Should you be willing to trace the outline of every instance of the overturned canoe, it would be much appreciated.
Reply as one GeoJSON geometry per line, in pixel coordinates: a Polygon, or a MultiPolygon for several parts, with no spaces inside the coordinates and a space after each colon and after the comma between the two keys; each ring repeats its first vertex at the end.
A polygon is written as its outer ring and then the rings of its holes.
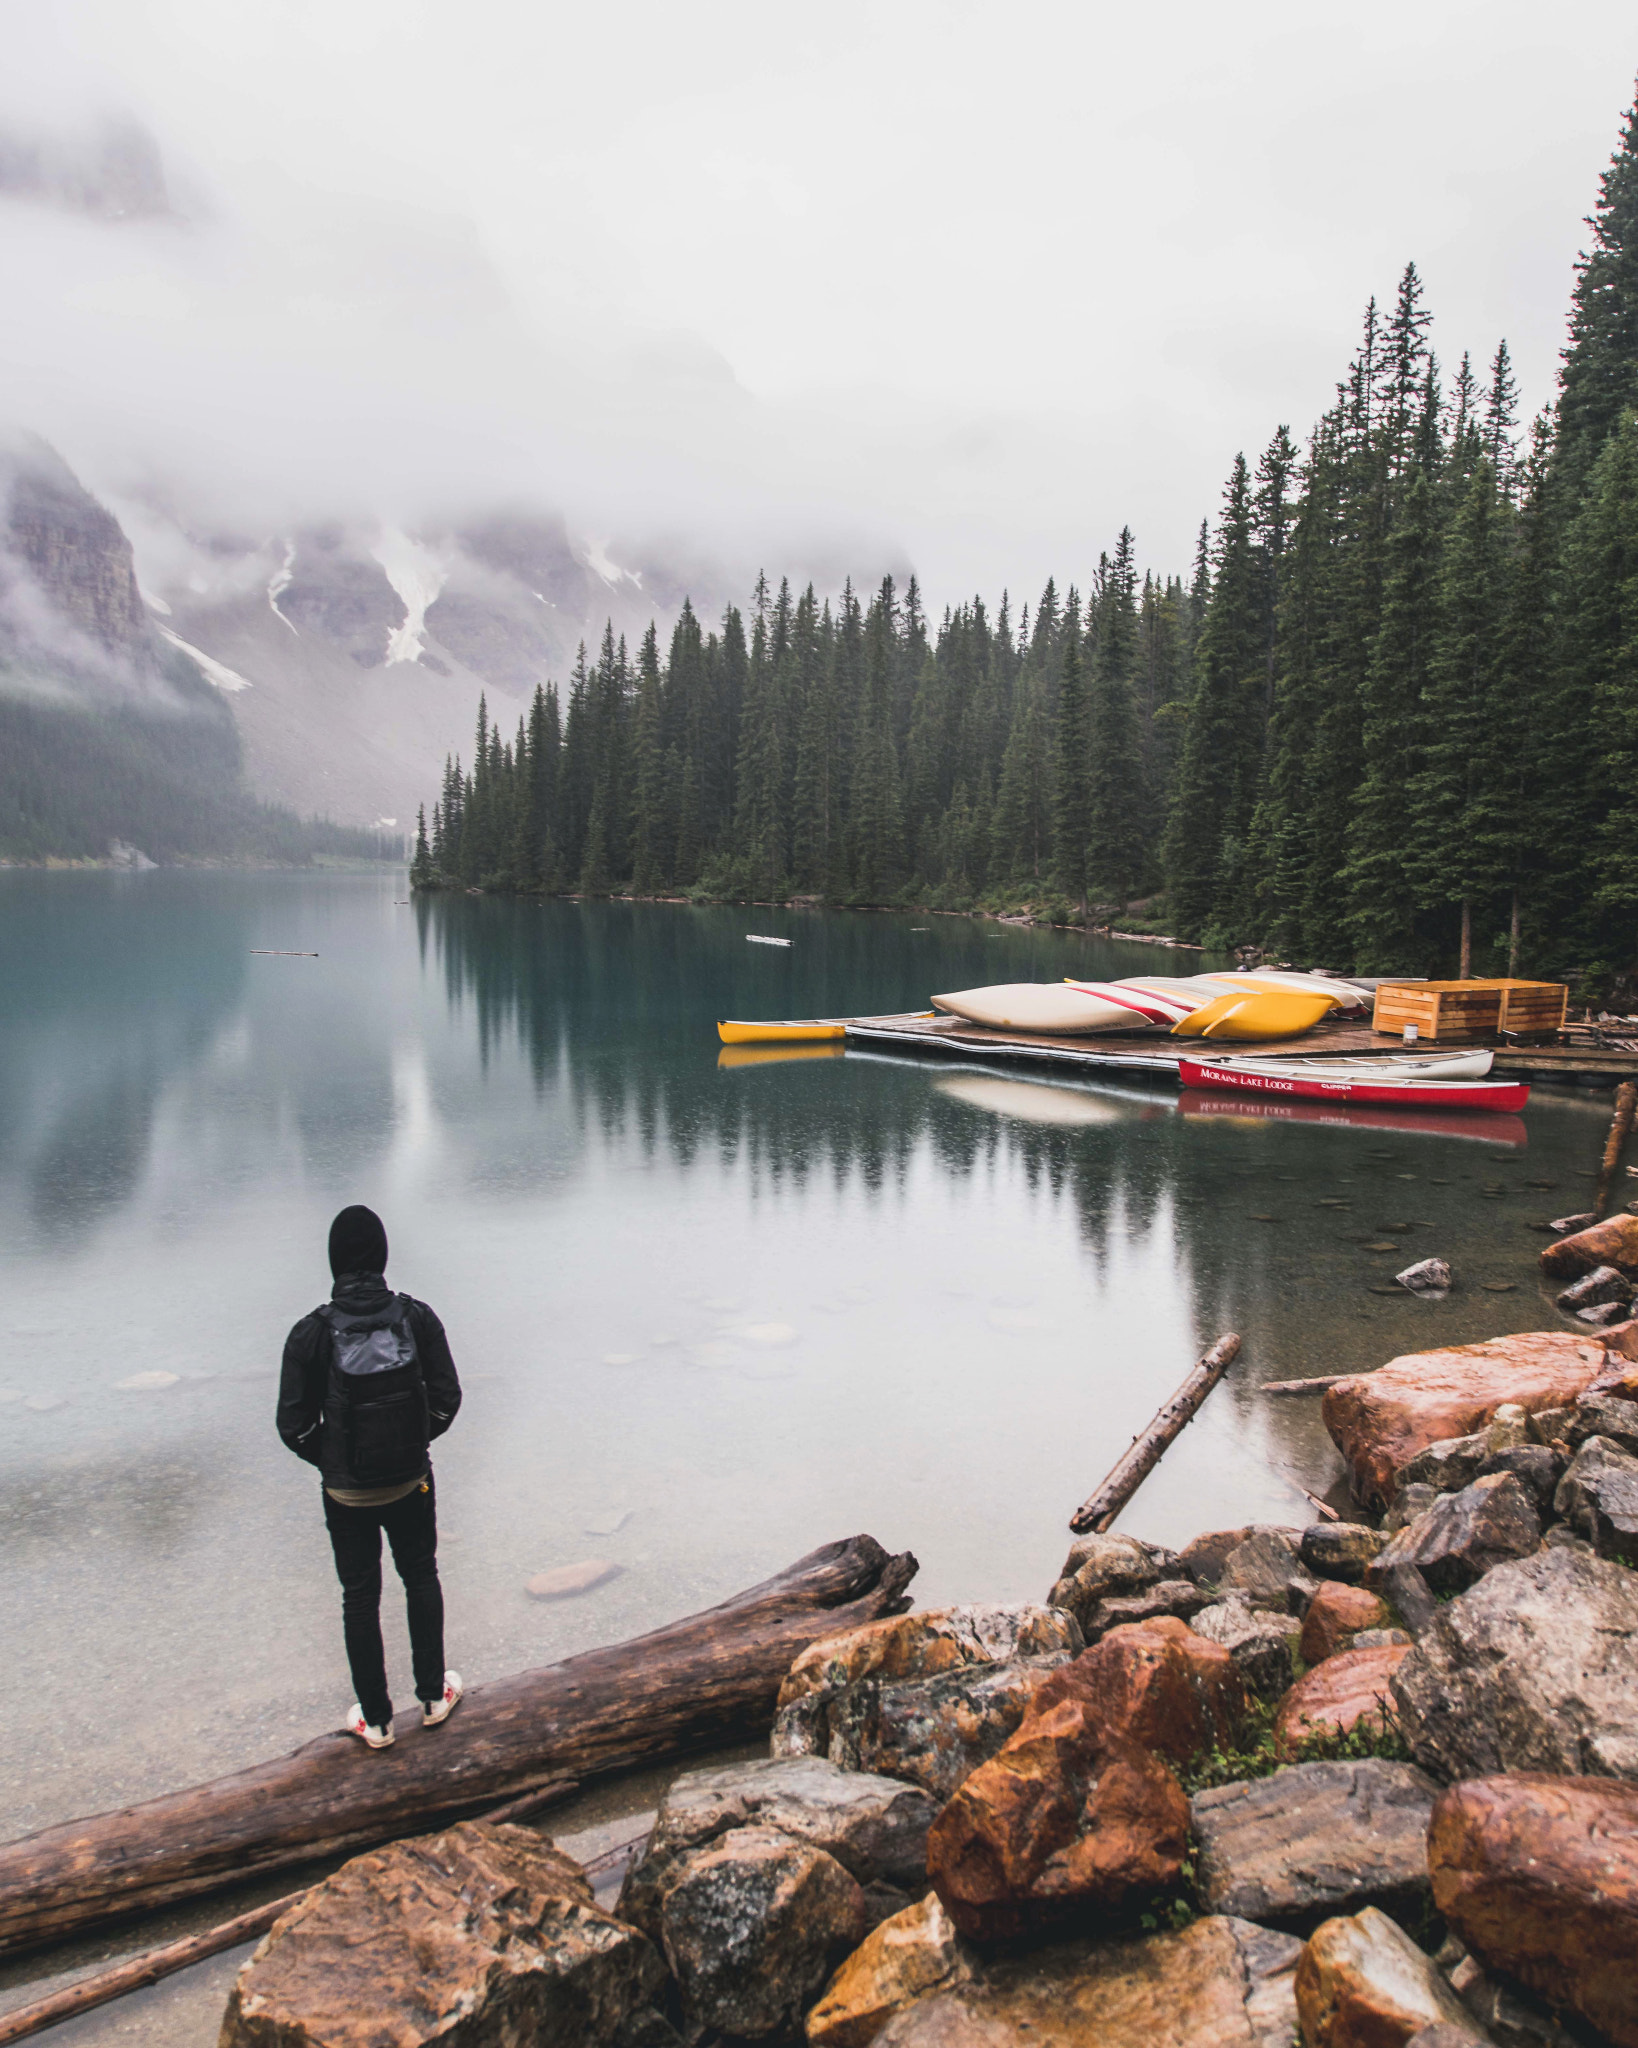
{"type": "Polygon", "coordinates": [[[933,996],[934,1009],[987,1028],[1067,1035],[1152,1028],[1152,1018],[1139,1008],[1087,993],[1070,983],[1020,983],[995,985],[933,996]]]}
{"type": "Polygon", "coordinates": [[[1326,995],[1296,991],[1261,990],[1249,993],[1229,992],[1207,1003],[1172,1026],[1173,1036],[1250,1041],[1269,1041],[1296,1037],[1312,1029],[1336,1004],[1326,995]]]}

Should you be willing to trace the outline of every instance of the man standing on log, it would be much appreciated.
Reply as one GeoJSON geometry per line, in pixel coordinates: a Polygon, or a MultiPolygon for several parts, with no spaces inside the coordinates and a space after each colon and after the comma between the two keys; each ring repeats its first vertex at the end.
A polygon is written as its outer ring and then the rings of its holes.
{"type": "Polygon", "coordinates": [[[358,1698],[347,1712],[346,1728],[374,1750],[393,1743],[393,1718],[380,1625],[382,1531],[405,1589],[415,1687],[427,1728],[446,1721],[463,1694],[460,1675],[444,1668],[442,1593],[437,1570],[435,1492],[427,1446],[449,1428],[461,1403],[461,1390],[442,1324],[428,1305],[388,1290],[383,1276],[389,1250],[384,1225],[371,1209],[358,1204],[340,1211],[329,1230],[332,1300],[295,1324],[285,1345],[276,1421],[285,1446],[322,1471],[324,1512],[343,1594],[344,1641],[358,1698]]]}

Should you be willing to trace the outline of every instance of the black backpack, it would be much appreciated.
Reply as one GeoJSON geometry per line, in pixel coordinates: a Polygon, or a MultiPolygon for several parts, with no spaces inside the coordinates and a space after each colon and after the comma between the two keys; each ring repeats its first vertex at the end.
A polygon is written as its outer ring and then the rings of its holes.
{"type": "Polygon", "coordinates": [[[419,1478],[425,1471],[431,1430],[428,1402],[409,1314],[411,1298],[397,1294],[386,1308],[366,1314],[352,1314],[330,1303],[322,1312],[331,1331],[332,1343],[327,1401],[338,1413],[349,1472],[360,1487],[383,1486],[419,1478]]]}

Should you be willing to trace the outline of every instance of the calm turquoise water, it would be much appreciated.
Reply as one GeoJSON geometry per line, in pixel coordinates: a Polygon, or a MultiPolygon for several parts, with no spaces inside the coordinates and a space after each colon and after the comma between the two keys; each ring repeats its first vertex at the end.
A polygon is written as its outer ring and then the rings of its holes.
{"type": "Polygon", "coordinates": [[[1338,1475],[1313,1404],[1260,1397],[1260,1379],[1369,1365],[1402,1350],[1551,1324],[1525,1222],[1582,1202],[1608,1114],[1603,1098],[1538,1099],[1524,1117],[1407,1130],[1365,1120],[1222,1116],[1160,1084],[1079,1085],[872,1056],[719,1064],[716,1017],[900,1010],[975,982],[1177,969],[1180,957],[955,919],[451,899],[407,906],[402,878],[160,873],[134,876],[0,873],[0,1621],[12,1654],[0,1820],[6,1835],[233,1767],[335,1725],[350,1696],[315,1478],[277,1443],[271,1420],[283,1333],[327,1292],[325,1228],[339,1205],[366,1200],[388,1221],[392,1278],[443,1314],[468,1391],[461,1420],[437,1454],[452,1660],[474,1681],[627,1635],[721,1597],[824,1541],[863,1529],[922,1558],[921,1599],[1042,1597],[1064,1553],[1067,1517],[1212,1336],[1239,1329],[1245,1357],[1136,1500],[1125,1525],[1164,1540],[1243,1518],[1311,1519],[1297,1482],[1323,1492],[1338,1475]],[[1437,1250],[1455,1261],[1460,1287],[1440,1305],[1370,1293],[1408,1260],[1437,1250]],[[531,1573],[592,1557],[623,1571],[582,1600],[546,1606],[523,1591],[531,1573]],[[794,936],[790,951],[746,944],[750,930],[794,936]]]}

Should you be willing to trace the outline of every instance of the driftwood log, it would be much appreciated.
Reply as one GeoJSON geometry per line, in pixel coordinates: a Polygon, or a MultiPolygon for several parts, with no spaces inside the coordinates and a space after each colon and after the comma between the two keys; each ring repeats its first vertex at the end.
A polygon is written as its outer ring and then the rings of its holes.
{"type": "Polygon", "coordinates": [[[1617,1088],[1611,1126],[1601,1160],[1594,1207],[1597,1214],[1602,1217],[1609,1207],[1613,1185],[1624,1149],[1633,1127],[1635,1115],[1638,1111],[1638,1083],[1629,1080],[1621,1083],[1617,1088]]]}
{"type": "Polygon", "coordinates": [[[1295,1396],[1322,1393],[1340,1379],[1349,1375],[1338,1374],[1262,1382],[1258,1391],[1277,1396],[1295,1396]]]}
{"type": "Polygon", "coordinates": [[[1101,1484],[1071,1517],[1069,1526],[1075,1533],[1105,1533],[1184,1426],[1188,1423],[1239,1354],[1241,1339],[1233,1332],[1219,1338],[1117,1462],[1101,1484]]]}
{"type": "MultiPolygon", "coordinates": [[[[308,1894],[300,1889],[238,1915],[228,1921],[124,1959],[39,2000],[0,2015],[0,2048],[6,2047],[154,1983],[260,1936],[308,1894]]],[[[559,1780],[483,1815],[489,1822],[521,1822],[569,1799],[579,1788],[576,1780],[559,1780]]],[[[623,1844],[620,1852],[628,1852],[633,1844],[623,1844]]]]}
{"type": "Polygon", "coordinates": [[[763,1734],[772,1723],[779,1685],[797,1654],[817,1638],[901,1611],[917,1564],[912,1555],[890,1556],[867,1535],[813,1551],[782,1573],[718,1606],[634,1640],[471,1689],[455,1717],[435,1731],[411,1730],[387,1751],[370,1752],[346,1734],[325,1735],[279,1760],[131,1807],[50,1828],[0,1847],[0,1954],[8,1954],[278,1870],[430,1828],[571,1775],[581,1778],[763,1734]]]}

